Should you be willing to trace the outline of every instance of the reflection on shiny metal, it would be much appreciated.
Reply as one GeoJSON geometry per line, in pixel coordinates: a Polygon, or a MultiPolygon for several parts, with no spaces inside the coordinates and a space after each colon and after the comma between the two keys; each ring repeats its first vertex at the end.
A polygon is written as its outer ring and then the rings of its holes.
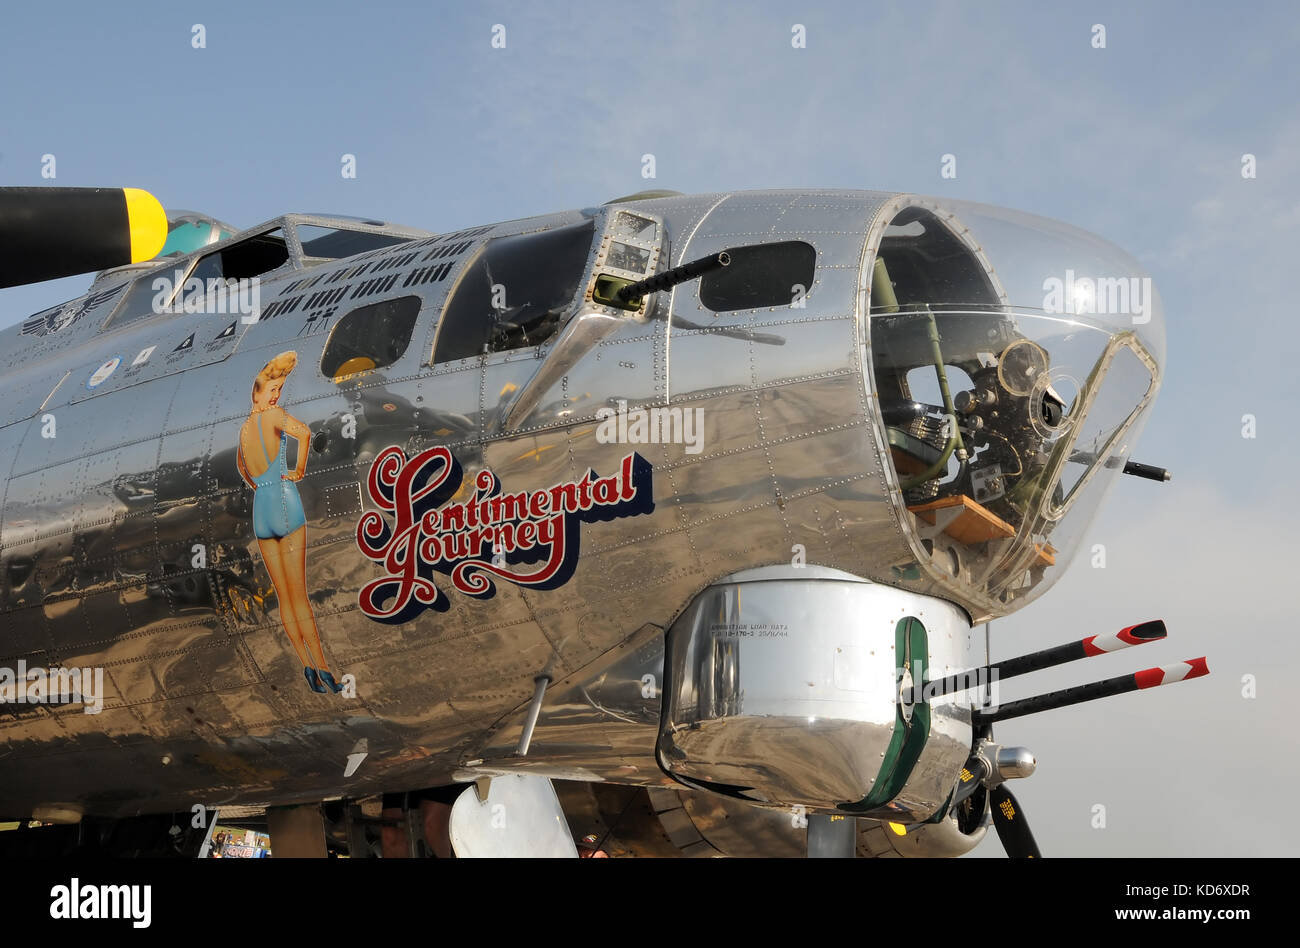
{"type": "MultiPolygon", "coordinates": [[[[689,785],[765,803],[834,810],[867,798],[890,748],[898,710],[902,659],[895,654],[895,627],[902,615],[918,616],[929,631],[931,669],[958,667],[972,658],[966,618],[951,605],[825,569],[785,567],[740,574],[710,587],[694,600],[668,633],[665,697],[658,756],[664,769],[689,785]]],[[[969,707],[945,697],[931,703],[931,731],[914,769],[892,802],[891,813],[916,820],[929,818],[944,804],[971,741],[969,707]]]]}
{"type": "MultiPolygon", "coordinates": [[[[811,814],[799,821],[790,810],[752,804],[706,792],[676,791],[652,788],[647,791],[666,836],[686,856],[774,857],[800,858],[808,854],[807,833],[818,814],[811,814]]],[[[984,837],[987,822],[981,822],[969,835],[962,832],[951,815],[937,823],[909,824],[901,836],[883,821],[848,817],[845,822],[856,825],[856,854],[860,857],[955,857],[971,851],[984,837]]]]}
{"type": "Polygon", "coordinates": [[[982,823],[969,834],[963,833],[951,815],[935,823],[908,824],[904,835],[899,835],[882,823],[865,829],[859,836],[859,854],[881,855],[894,854],[905,857],[928,858],[950,858],[963,855],[974,849],[984,837],[988,823],[982,823]],[[869,853],[861,852],[865,848],[869,853]]]}
{"type": "Polygon", "coordinates": [[[718,856],[745,857],[760,855],[785,858],[801,858],[806,855],[807,843],[806,817],[799,819],[789,810],[754,805],[711,793],[649,788],[647,793],[658,820],[668,838],[685,856],[710,857],[718,856]]]}
{"type": "Polygon", "coordinates": [[[596,347],[604,339],[621,326],[625,315],[612,315],[608,308],[589,304],[566,324],[537,371],[507,406],[503,423],[506,429],[517,428],[520,422],[537,408],[539,399],[596,347]]]}
{"type": "Polygon", "coordinates": [[[1032,752],[1022,747],[1005,747],[988,740],[983,740],[974,748],[973,755],[981,762],[984,775],[983,785],[991,789],[1008,779],[1030,777],[1036,771],[1036,759],[1032,752]]]}
{"type": "Polygon", "coordinates": [[[1003,747],[998,749],[996,756],[996,772],[1004,779],[1030,777],[1036,771],[1036,758],[1027,748],[1019,747],[1003,747]]]}

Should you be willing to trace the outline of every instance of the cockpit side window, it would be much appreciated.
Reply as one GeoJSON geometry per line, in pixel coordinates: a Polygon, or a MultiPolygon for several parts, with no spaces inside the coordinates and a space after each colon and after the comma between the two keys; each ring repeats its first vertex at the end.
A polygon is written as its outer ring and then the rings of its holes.
{"type": "Polygon", "coordinates": [[[545,343],[557,330],[561,319],[574,302],[592,245],[595,224],[587,221],[542,232],[492,239],[466,268],[446,307],[435,348],[435,364],[545,343]]]}
{"type": "Polygon", "coordinates": [[[118,328],[148,316],[186,311],[185,302],[190,300],[190,312],[199,311],[196,307],[207,293],[215,289],[224,291],[227,284],[261,275],[284,265],[289,257],[283,231],[279,228],[248,238],[199,258],[186,275],[189,260],[178,261],[172,268],[157,270],[138,278],[127,292],[104,328],[118,328]]]}
{"type": "Polygon", "coordinates": [[[252,278],[279,268],[288,261],[289,255],[283,232],[278,229],[250,237],[200,258],[186,281],[181,298],[182,302],[196,296],[202,296],[215,287],[235,281],[252,278]]]}
{"type": "Polygon", "coordinates": [[[785,241],[739,247],[730,249],[731,263],[728,267],[705,274],[700,283],[700,299],[704,306],[716,312],[790,305],[793,300],[809,293],[814,280],[817,253],[813,246],[803,241],[785,241]]]}
{"type": "Polygon", "coordinates": [[[138,278],[124,296],[104,328],[118,328],[145,317],[168,311],[178,281],[183,280],[185,264],[178,268],[158,270],[138,278]]]}
{"type": "Polygon", "coordinates": [[[420,297],[412,295],[362,306],[346,314],[333,329],[322,357],[321,370],[324,375],[337,381],[354,374],[388,366],[396,362],[407,351],[421,304],[420,297]]]}

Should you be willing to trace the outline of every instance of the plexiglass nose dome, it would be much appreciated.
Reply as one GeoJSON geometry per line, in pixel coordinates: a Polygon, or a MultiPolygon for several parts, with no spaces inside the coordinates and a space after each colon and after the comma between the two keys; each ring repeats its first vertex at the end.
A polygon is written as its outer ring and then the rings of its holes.
{"type": "Polygon", "coordinates": [[[1008,613],[1047,589],[1067,564],[1110,485],[1122,470],[1159,385],[1164,357],[1163,313],[1150,278],[1125,252],[1085,231],[1035,216],[976,204],[903,196],[879,233],[870,289],[869,364],[881,431],[920,570],[951,584],[955,578],[992,613],[1008,613]]]}

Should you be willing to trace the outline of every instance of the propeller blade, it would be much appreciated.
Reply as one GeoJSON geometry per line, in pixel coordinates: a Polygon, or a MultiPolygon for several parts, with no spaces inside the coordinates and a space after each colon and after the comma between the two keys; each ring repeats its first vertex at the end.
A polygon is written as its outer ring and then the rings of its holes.
{"type": "Polygon", "coordinates": [[[149,260],[161,251],[168,236],[168,222],[161,204],[149,193],[135,188],[0,188],[0,288],[22,285],[149,260]]]}
{"type": "Polygon", "coordinates": [[[850,816],[812,814],[807,817],[807,857],[812,858],[853,858],[856,854],[857,836],[856,819],[850,816]]]}
{"type": "Polygon", "coordinates": [[[999,785],[990,792],[990,808],[992,819],[1000,840],[1008,856],[1012,858],[1041,858],[1041,854],[1031,832],[1018,802],[1011,792],[1003,785],[999,785]]]}
{"type": "Polygon", "coordinates": [[[989,776],[989,767],[983,759],[977,756],[969,758],[959,776],[957,788],[954,794],[949,808],[955,808],[978,789],[989,776]]]}

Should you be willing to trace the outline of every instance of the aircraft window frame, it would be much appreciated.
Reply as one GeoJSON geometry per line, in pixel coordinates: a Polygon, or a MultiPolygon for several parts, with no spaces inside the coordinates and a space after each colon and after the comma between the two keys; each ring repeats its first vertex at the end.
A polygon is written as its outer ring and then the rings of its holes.
{"type": "Polygon", "coordinates": [[[101,332],[117,329],[135,324],[141,320],[153,316],[168,314],[176,299],[177,294],[184,285],[197,261],[196,257],[188,261],[172,258],[166,261],[166,266],[151,270],[132,281],[130,286],[123,294],[99,328],[101,332]],[[155,311],[151,305],[150,311],[123,322],[118,321],[119,313],[125,314],[128,302],[132,299],[138,287],[143,285],[152,290],[154,280],[170,272],[173,285],[162,312],[155,311]],[[184,273],[179,280],[175,279],[175,273],[184,273]]]}
{"type": "Polygon", "coordinates": [[[816,246],[807,239],[787,238],[733,248],[729,251],[732,256],[732,266],[703,274],[699,280],[698,297],[701,306],[715,314],[732,313],[790,305],[795,298],[793,285],[802,286],[805,298],[811,293],[817,277],[821,256],[816,246]],[[764,279],[776,279],[772,269],[777,265],[788,268],[782,275],[779,289],[766,296],[758,291],[769,289],[765,286],[748,289],[750,298],[740,298],[745,287],[741,282],[747,273],[761,273],[764,279]],[[806,272],[793,273],[796,265],[809,267],[806,272]],[[778,259],[768,263],[763,256],[779,254],[778,259]],[[811,252],[810,259],[795,260],[795,254],[805,258],[811,252]],[[750,256],[757,258],[753,263],[745,258],[750,256]]]}
{"type": "Polygon", "coordinates": [[[323,377],[337,383],[364,372],[388,368],[399,363],[411,350],[412,343],[415,339],[415,331],[424,308],[424,297],[413,293],[406,293],[402,295],[372,302],[355,307],[337,320],[330,331],[317,366],[323,377]],[[325,371],[325,362],[340,330],[350,318],[366,310],[372,310],[385,305],[404,303],[409,300],[415,300],[415,307],[410,316],[410,328],[405,341],[396,357],[383,364],[374,364],[369,367],[341,374],[336,370],[347,364],[346,361],[340,364],[333,373],[325,371]]]}
{"type": "Polygon", "coordinates": [[[1105,385],[1108,373],[1120,351],[1127,349],[1149,373],[1148,384],[1140,400],[1113,430],[1086,471],[1071,485],[1059,504],[1054,501],[1056,487],[1061,485],[1065,467],[1083,432],[1077,424],[1065,437],[1065,444],[1057,448],[1047,480],[1051,487],[1040,500],[1038,513],[1045,522],[1057,523],[1068,514],[1076,499],[1083,494],[1088,484],[1105,465],[1116,445],[1121,443],[1138,418],[1146,411],[1160,386],[1161,375],[1157,363],[1142,343],[1132,334],[1118,334],[1110,340],[1098,361],[1097,376],[1075,399],[1069,413],[1072,418],[1086,418],[1105,385]]]}
{"type": "MultiPolygon", "coordinates": [[[[454,309],[468,281],[480,278],[485,259],[498,246],[507,242],[551,239],[560,251],[573,249],[563,246],[563,232],[584,233],[587,239],[586,248],[578,268],[573,274],[572,294],[564,312],[568,312],[581,302],[589,280],[592,261],[606,230],[592,217],[521,233],[493,235],[483,242],[464,262],[455,282],[448,291],[429,350],[427,365],[434,368],[477,359],[495,359],[508,362],[511,357],[518,358],[520,352],[551,342],[563,327],[563,312],[558,318],[555,328],[545,338],[499,349],[491,348],[498,324],[492,323],[486,331],[485,350],[449,358],[440,355],[448,327],[457,325],[460,321],[454,309]]],[[[513,257],[510,262],[517,265],[519,250],[511,248],[513,257]]],[[[497,275],[497,282],[505,282],[505,278],[497,275]]]]}
{"type": "MultiPolygon", "coordinates": [[[[219,256],[236,248],[279,231],[285,252],[285,258],[283,262],[269,269],[260,271],[247,277],[237,277],[229,278],[222,274],[221,280],[257,279],[280,271],[287,267],[297,269],[296,263],[301,259],[295,255],[290,240],[289,228],[285,222],[277,221],[273,226],[255,233],[249,233],[224,245],[220,242],[204,248],[198,253],[180,285],[182,291],[195,272],[204,261],[215,256],[219,256]]],[[[170,305],[183,307],[187,297],[177,297],[177,292],[174,288],[170,305]]],[[[206,297],[211,289],[205,284],[200,292],[206,297]]]]}
{"type": "Polygon", "coordinates": [[[300,256],[294,253],[294,245],[290,243],[287,223],[282,220],[277,220],[253,233],[243,232],[205,246],[185,257],[160,260],[163,265],[136,278],[118,301],[99,328],[100,333],[136,324],[149,316],[170,315],[184,315],[170,312],[172,308],[184,302],[179,295],[197,267],[200,261],[211,255],[222,252],[245,241],[265,236],[279,230],[285,234],[286,259],[284,263],[257,276],[278,272],[288,266],[298,269],[300,256]],[[151,311],[124,322],[118,322],[119,313],[124,313],[126,306],[140,283],[146,282],[151,289],[153,281],[171,271],[174,284],[162,312],[151,311]],[[178,279],[173,277],[177,272],[184,274],[178,279]]]}
{"type": "Polygon", "coordinates": [[[357,227],[347,227],[332,223],[323,224],[306,221],[294,221],[292,226],[293,232],[293,246],[297,249],[296,258],[304,262],[316,263],[343,260],[364,253],[388,250],[394,250],[402,244],[421,239],[417,236],[393,233],[389,231],[364,229],[357,227]],[[339,232],[385,239],[390,242],[383,245],[362,248],[342,256],[320,256],[309,253],[302,239],[302,231],[305,227],[324,231],[339,232]]]}
{"type": "Polygon", "coordinates": [[[471,278],[474,268],[478,266],[486,250],[488,244],[492,238],[484,241],[463,260],[455,280],[447,291],[429,349],[427,366],[433,368],[480,358],[487,354],[481,352],[452,359],[439,359],[438,355],[449,320],[447,316],[452,304],[456,299],[467,280],[471,278]]]}

